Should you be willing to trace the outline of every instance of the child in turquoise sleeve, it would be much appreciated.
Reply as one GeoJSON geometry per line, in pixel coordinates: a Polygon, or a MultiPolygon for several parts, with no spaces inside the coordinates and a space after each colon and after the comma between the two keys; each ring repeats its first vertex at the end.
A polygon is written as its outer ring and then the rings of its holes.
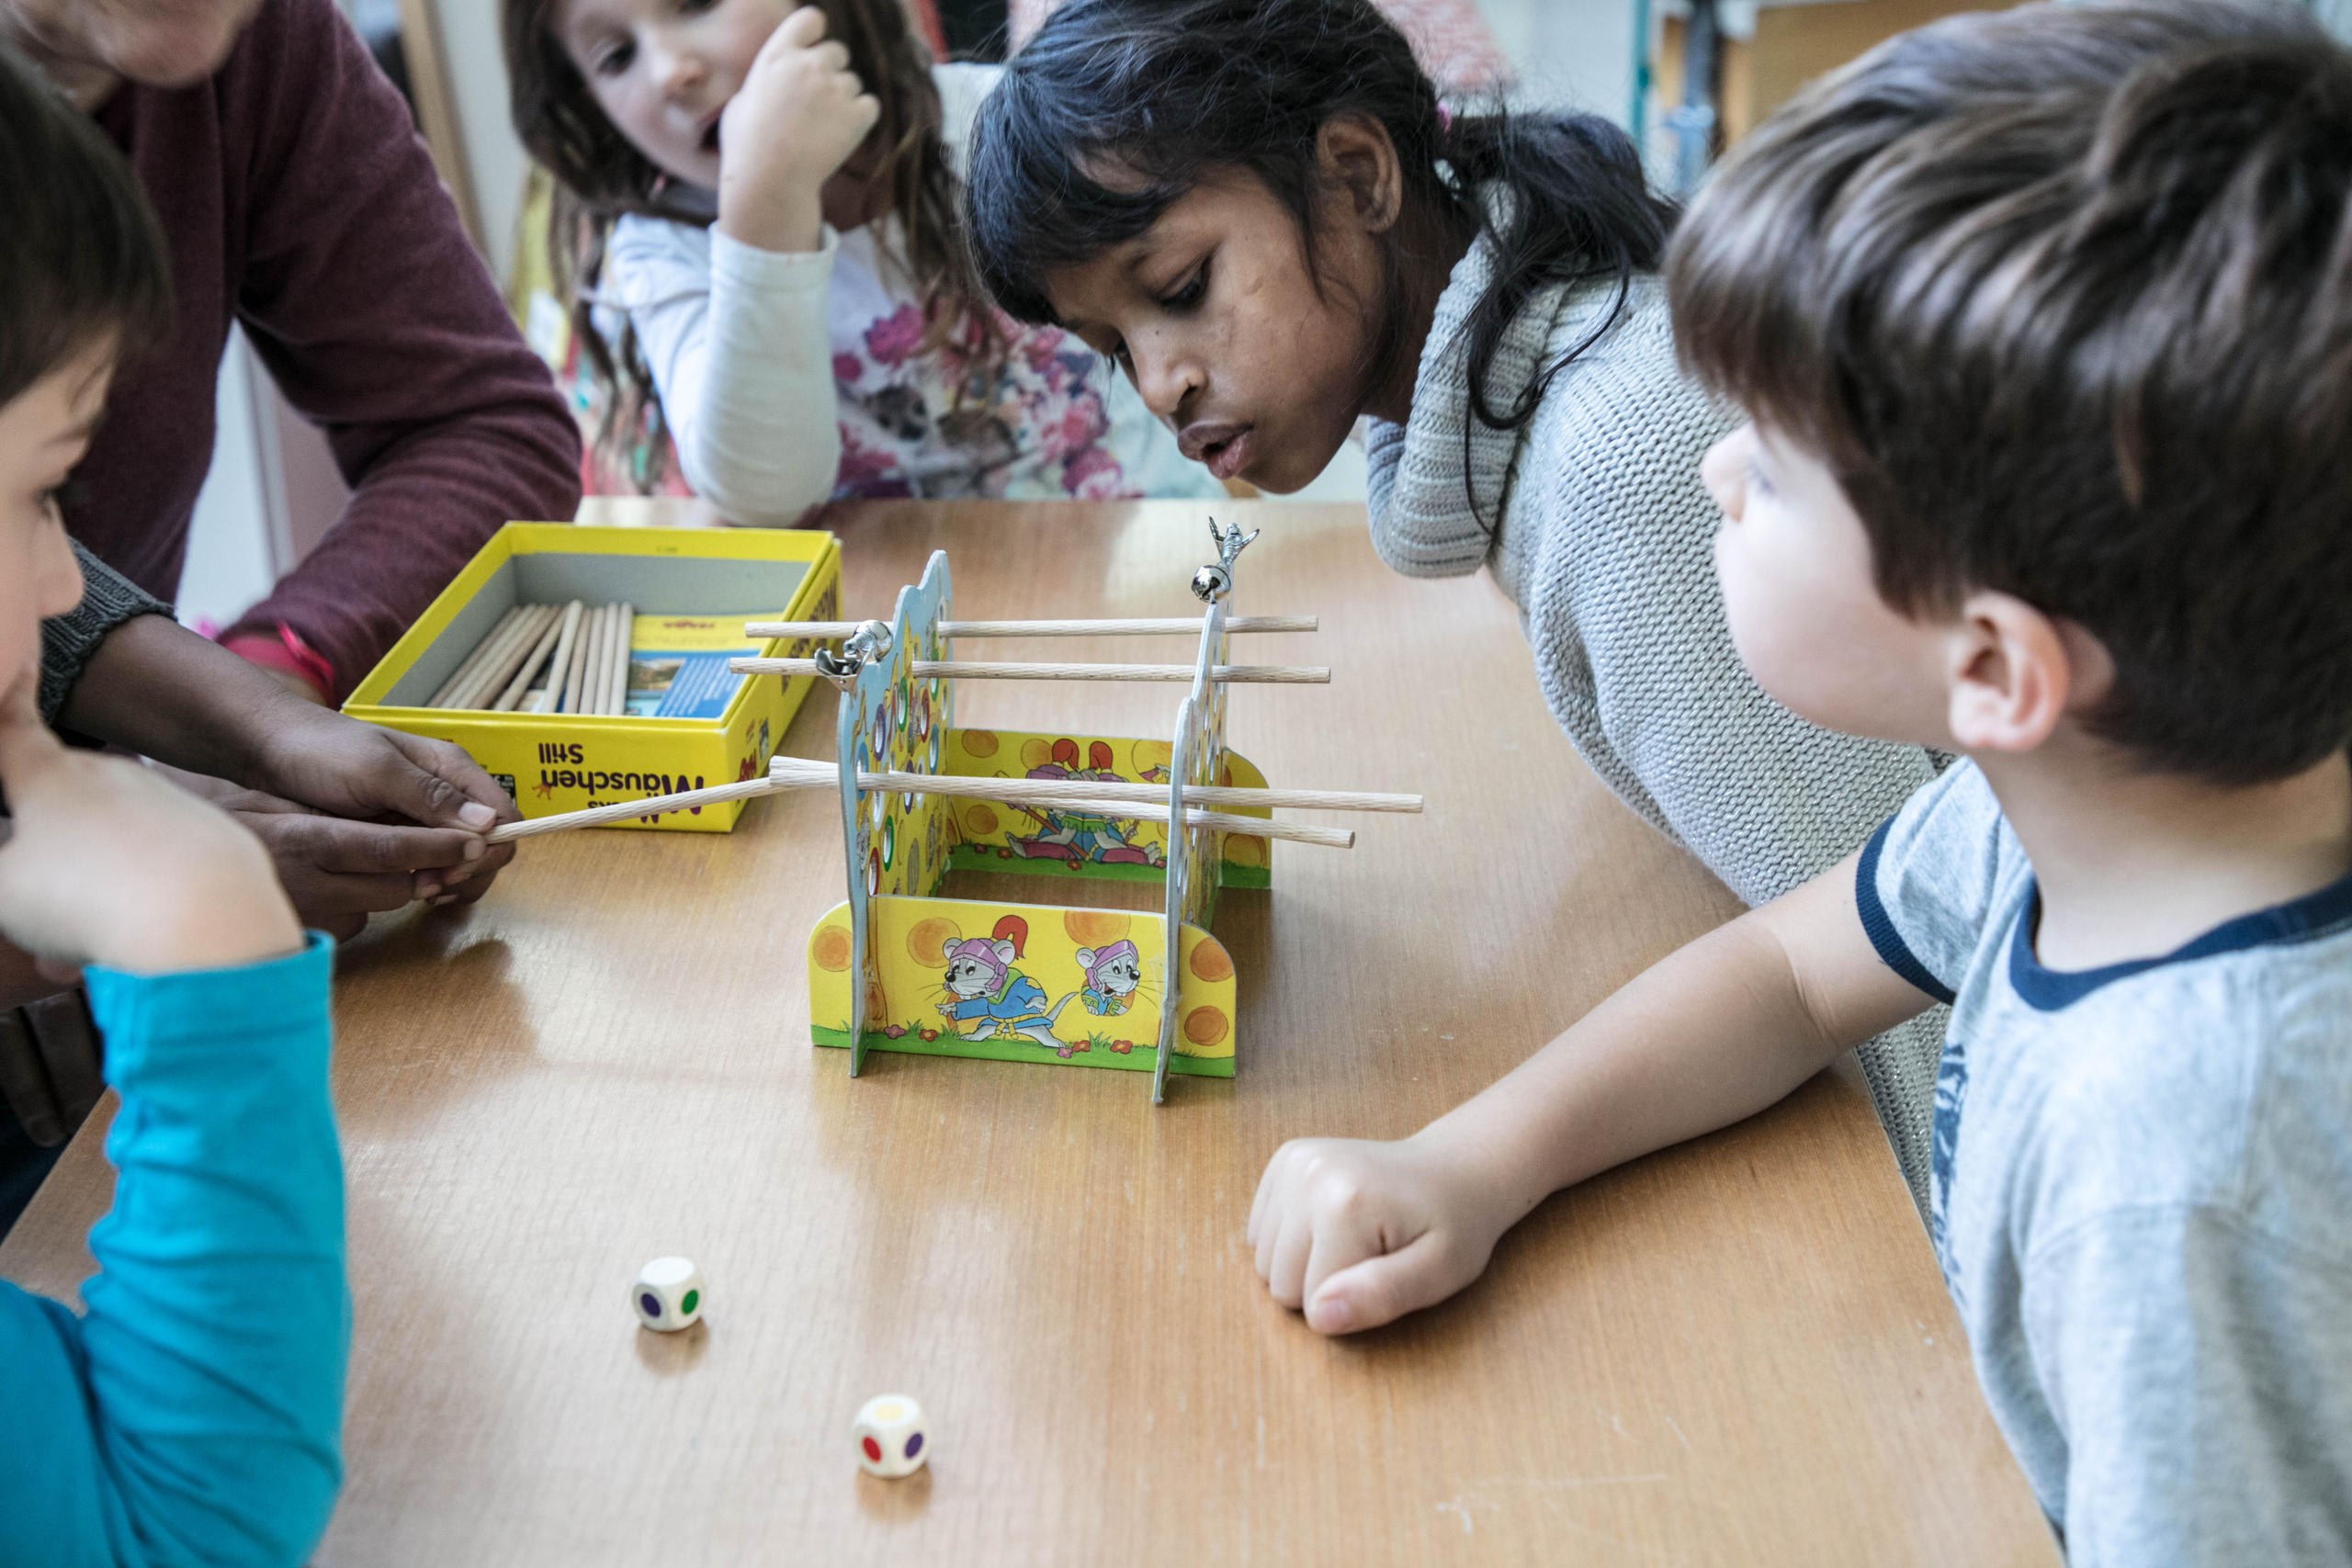
{"type": "Polygon", "coordinates": [[[1481,1095],[1401,1142],[1303,1139],[1275,1153],[1247,1230],[1270,1292],[1327,1334],[1372,1327],[1467,1286],[1505,1229],[1560,1186],[1770,1106],[1861,1037],[1939,1001],[1951,1008],[1936,1080],[1930,1235],[1991,1411],[2073,1562],[2133,1568],[2352,1562],[2352,55],[2292,6],[2152,0],[1959,17],[1894,40],[1806,92],[1741,145],[1691,210],[1668,261],[1678,344],[1698,374],[1749,413],[1704,464],[1723,516],[1714,552],[1734,643],[1761,685],[1823,726],[1960,754],[1845,863],[1666,959],[1481,1095]]]}
{"type": "Polygon", "coordinates": [[[11,52],[0,48],[0,179],[11,213],[0,231],[0,780],[10,813],[0,852],[0,933],[62,976],[79,967],[107,1045],[106,1075],[122,1100],[106,1145],[119,1175],[113,1209],[89,1237],[100,1271],[84,1289],[85,1315],[0,1283],[0,1565],[47,1568],[175,1562],[301,1563],[322,1536],[340,1478],[339,1432],[348,1327],[340,1161],[327,1085],[330,942],[303,934],[260,843],[220,811],[131,761],[64,749],[42,724],[38,705],[42,619],[74,608],[83,581],[59,517],[58,494],[90,442],[118,357],[156,339],[168,326],[166,265],[152,215],[113,149],[11,52]]]}

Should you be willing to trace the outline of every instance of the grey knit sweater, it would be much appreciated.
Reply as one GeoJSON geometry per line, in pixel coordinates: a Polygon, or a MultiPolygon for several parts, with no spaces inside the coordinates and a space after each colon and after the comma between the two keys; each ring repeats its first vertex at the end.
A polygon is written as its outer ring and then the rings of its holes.
{"type": "Polygon", "coordinates": [[[85,586],[83,600],[71,613],[42,621],[42,653],[39,702],[43,717],[52,722],[104,637],[123,623],[142,614],[170,615],[172,609],[107,567],[76,541],[72,546],[82,570],[85,586]]]}
{"type": "MultiPolygon", "coordinates": [[[[1621,319],[1556,377],[1524,428],[1496,431],[1471,416],[1463,321],[1492,279],[1492,243],[1483,236],[1454,269],[1426,342],[1408,423],[1374,423],[1368,445],[1372,537],[1381,558],[1408,576],[1459,575],[1487,566],[1520,609],[1547,705],[1587,761],[1625,804],[1692,853],[1750,905],[1776,897],[1849,854],[1937,770],[1924,750],[1836,735],[1799,718],[1766,694],[1739,662],[1729,634],[1712,559],[1719,513],[1700,480],[1700,458],[1738,417],[1679,373],[1661,281],[1636,277],[1621,319]]],[[[1924,1198],[1941,1010],[1863,1046],[1860,1057],[1883,1122],[1916,1200],[1924,1198]]],[[[1505,410],[1544,365],[1579,342],[1616,302],[1614,283],[1598,282],[1539,291],[1505,336],[1487,377],[1492,406],[1505,410]]]]}

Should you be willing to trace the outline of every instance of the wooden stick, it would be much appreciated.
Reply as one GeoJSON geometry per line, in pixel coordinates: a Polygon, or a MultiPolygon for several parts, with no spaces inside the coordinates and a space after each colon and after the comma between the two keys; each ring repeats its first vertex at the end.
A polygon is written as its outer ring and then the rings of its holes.
{"type": "Polygon", "coordinates": [[[578,712],[584,716],[605,711],[605,654],[612,644],[612,604],[599,604],[588,612],[588,658],[581,661],[581,699],[578,712]]]}
{"type": "MultiPolygon", "coordinates": [[[[1352,829],[1318,828],[1208,811],[1187,809],[1183,814],[1185,825],[1204,827],[1233,835],[1305,843],[1337,848],[1352,848],[1355,835],[1352,829]]],[[[1098,816],[1164,822],[1170,818],[1168,806],[1108,801],[1055,801],[1062,808],[1098,816]]],[[[1023,804],[1008,795],[1008,804],[1023,804]]]]}
{"type": "Polygon", "coordinates": [[[560,611],[556,611],[543,617],[544,625],[540,637],[492,706],[494,711],[513,711],[529,686],[534,676],[550,655],[560,634],[560,611]]]}
{"type": "Polygon", "coordinates": [[[477,671],[498,640],[526,611],[526,606],[517,604],[510,608],[493,626],[490,632],[478,642],[454,672],[435,692],[424,705],[436,707],[447,705],[447,699],[459,689],[477,671]]]}
{"type": "MultiPolygon", "coordinates": [[[[858,788],[871,792],[911,792],[986,800],[1008,798],[1007,791],[1019,794],[1026,801],[1114,801],[1165,805],[1170,792],[1165,784],[1069,779],[995,778],[888,772],[858,773],[858,788]]],[[[1421,795],[1188,784],[1183,793],[1187,807],[1376,811],[1419,813],[1425,807],[1421,795]]],[[[835,764],[779,755],[771,763],[771,776],[789,779],[795,787],[831,787],[839,776],[835,764]]]]}
{"type": "MultiPolygon", "coordinates": [[[[938,629],[942,637],[1041,637],[1113,636],[1196,636],[1201,630],[1202,617],[1182,617],[1015,621],[944,621],[938,629]]],[[[855,633],[862,622],[747,622],[745,635],[760,638],[781,637],[842,638],[855,633]]],[[[1318,617],[1311,616],[1241,616],[1228,618],[1225,629],[1235,634],[1313,632],[1318,629],[1318,617]]]]}
{"type": "Polygon", "coordinates": [[[567,676],[560,710],[574,716],[580,712],[586,671],[594,658],[594,634],[599,612],[583,605],[582,625],[575,643],[573,661],[567,676]]]}
{"type": "MultiPolygon", "coordinates": [[[[1016,679],[1122,682],[1192,682],[1196,672],[1193,665],[981,662],[914,660],[911,667],[914,679],[1016,679]]],[[[1331,675],[1328,667],[1216,665],[1211,678],[1227,683],[1328,683],[1331,675]]],[[[816,677],[820,672],[813,659],[740,658],[729,660],[729,670],[736,673],[816,677]]]]}
{"type": "Polygon", "coordinates": [[[555,712],[564,694],[571,671],[576,664],[579,627],[583,607],[580,601],[572,600],[562,610],[562,627],[558,645],[549,663],[545,688],[534,711],[544,713],[555,712]]]}
{"type": "Polygon", "coordinates": [[[625,603],[617,607],[611,681],[607,694],[605,711],[611,716],[624,716],[627,711],[627,692],[635,612],[632,604],[625,603]]]}
{"type": "Polygon", "coordinates": [[[486,709],[535,644],[548,616],[546,606],[533,606],[510,636],[506,648],[479,671],[474,680],[450,701],[452,708],[486,709]]]}
{"type": "Polygon", "coordinates": [[[582,716],[595,712],[599,705],[598,688],[603,677],[602,661],[606,637],[608,606],[599,605],[587,609],[578,693],[571,704],[571,711],[582,716]]]}
{"type": "MultiPolygon", "coordinates": [[[[794,774],[774,774],[707,788],[604,806],[501,826],[485,837],[493,845],[540,834],[595,826],[811,785],[794,774]]],[[[1319,828],[1189,809],[1184,814],[1185,825],[1204,827],[1236,835],[1341,848],[1353,847],[1353,830],[1319,828]]],[[[1093,800],[1068,801],[1057,798],[1051,804],[1105,817],[1166,822],[1170,816],[1168,806],[1093,800]]],[[[1010,804],[1023,804],[1014,795],[994,796],[1010,804]]]]}
{"type": "Polygon", "coordinates": [[[488,842],[495,844],[545,833],[568,830],[769,794],[785,787],[766,777],[757,778],[675,794],[615,804],[503,825],[485,836],[488,842]]]}

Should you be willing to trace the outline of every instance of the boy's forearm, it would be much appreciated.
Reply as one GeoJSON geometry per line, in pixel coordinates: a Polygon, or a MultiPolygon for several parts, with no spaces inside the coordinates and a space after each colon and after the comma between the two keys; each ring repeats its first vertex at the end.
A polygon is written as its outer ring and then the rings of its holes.
{"type": "Polygon", "coordinates": [[[1415,1135],[1477,1171],[1510,1224],[1552,1192],[1648,1153],[1740,1121],[1770,1106],[1831,1063],[1840,1052],[1921,1010],[1928,1000],[1884,967],[1871,950],[1853,908],[1851,860],[1784,897],[1702,937],[1655,964],[1489,1089],[1415,1135]]]}

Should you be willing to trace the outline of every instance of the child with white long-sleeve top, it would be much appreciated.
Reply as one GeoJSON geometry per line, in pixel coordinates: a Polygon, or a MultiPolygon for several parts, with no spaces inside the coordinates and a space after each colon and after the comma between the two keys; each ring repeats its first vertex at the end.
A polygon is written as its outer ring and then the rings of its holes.
{"type": "Polygon", "coordinates": [[[505,23],[517,130],[561,185],[554,251],[572,270],[579,341],[608,395],[604,446],[618,429],[642,433],[627,410],[653,407],[691,489],[738,523],[786,526],[822,501],[857,497],[1091,499],[1224,493],[1080,340],[1053,328],[1021,327],[994,310],[976,285],[956,226],[956,155],[994,68],[929,64],[895,0],[830,0],[795,9],[791,0],[506,0],[505,23]]]}

